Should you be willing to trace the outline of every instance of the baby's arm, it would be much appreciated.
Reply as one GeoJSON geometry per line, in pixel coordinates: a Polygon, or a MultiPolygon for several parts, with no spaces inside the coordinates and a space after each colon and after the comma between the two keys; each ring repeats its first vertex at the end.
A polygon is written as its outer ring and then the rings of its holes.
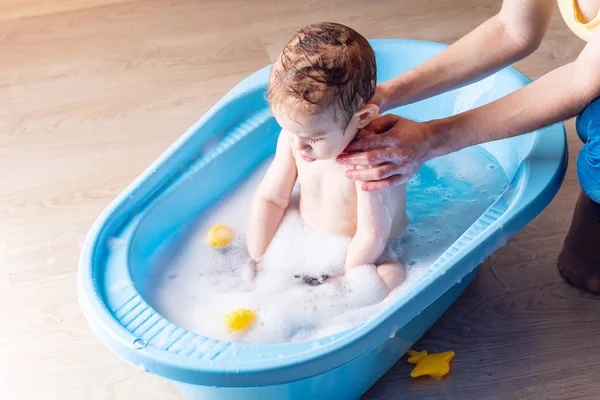
{"type": "Polygon", "coordinates": [[[382,253],[386,245],[390,235],[394,218],[394,213],[396,206],[394,203],[394,192],[397,188],[384,189],[379,191],[362,191],[361,186],[362,182],[356,182],[357,198],[357,230],[350,244],[347,252],[345,265],[347,269],[366,264],[375,264],[382,253]]]}
{"type": "Polygon", "coordinates": [[[297,170],[291,147],[289,143],[289,135],[283,130],[279,137],[275,157],[255,194],[251,205],[249,219],[247,235],[247,245],[250,256],[256,261],[264,255],[278,227],[289,204],[294,185],[297,177],[297,170]]]}

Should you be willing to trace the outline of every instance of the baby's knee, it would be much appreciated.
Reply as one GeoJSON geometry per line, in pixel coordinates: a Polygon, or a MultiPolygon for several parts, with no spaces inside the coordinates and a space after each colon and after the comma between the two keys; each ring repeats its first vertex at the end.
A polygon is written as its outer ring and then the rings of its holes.
{"type": "Polygon", "coordinates": [[[387,286],[389,290],[392,290],[400,285],[405,279],[406,275],[406,271],[405,266],[401,262],[395,261],[390,261],[379,264],[376,269],[377,273],[382,281],[387,286]]]}

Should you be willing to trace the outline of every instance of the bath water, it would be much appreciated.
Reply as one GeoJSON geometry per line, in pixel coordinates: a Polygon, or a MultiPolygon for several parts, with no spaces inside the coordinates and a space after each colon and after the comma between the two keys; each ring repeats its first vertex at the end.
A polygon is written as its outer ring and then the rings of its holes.
{"type": "Polygon", "coordinates": [[[297,209],[297,189],[293,201],[253,279],[250,259],[245,246],[245,229],[251,199],[268,166],[269,160],[232,193],[162,245],[150,260],[149,271],[139,289],[149,304],[170,321],[188,330],[217,339],[257,343],[276,343],[308,340],[340,332],[364,322],[403,294],[430,266],[492,203],[507,188],[507,181],[501,166],[482,148],[474,147],[427,163],[408,184],[407,211],[410,222],[404,234],[388,242],[388,251],[406,263],[408,277],[403,284],[388,294],[372,266],[363,266],[352,269],[342,276],[345,255],[350,239],[314,230],[304,225],[297,209]],[[229,333],[224,318],[225,314],[240,308],[252,309],[258,316],[251,327],[243,333],[229,333]],[[226,225],[234,230],[234,240],[224,249],[211,248],[206,241],[207,232],[213,225],[226,225]],[[304,275],[318,276],[322,275],[339,276],[316,286],[307,285],[298,277],[304,275]]]}

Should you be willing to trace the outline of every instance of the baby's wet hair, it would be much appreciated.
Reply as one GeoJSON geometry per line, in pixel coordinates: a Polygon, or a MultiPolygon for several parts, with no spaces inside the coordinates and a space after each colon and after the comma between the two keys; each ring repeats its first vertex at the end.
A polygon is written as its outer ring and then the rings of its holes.
{"type": "Polygon", "coordinates": [[[332,106],[335,119],[346,125],[361,104],[366,104],[374,96],[376,85],[376,64],[374,51],[367,40],[353,29],[338,23],[325,22],[307,26],[298,31],[286,45],[271,69],[268,92],[268,99],[272,108],[276,108],[283,102],[291,98],[297,103],[302,105],[307,114],[322,112],[332,106]]]}

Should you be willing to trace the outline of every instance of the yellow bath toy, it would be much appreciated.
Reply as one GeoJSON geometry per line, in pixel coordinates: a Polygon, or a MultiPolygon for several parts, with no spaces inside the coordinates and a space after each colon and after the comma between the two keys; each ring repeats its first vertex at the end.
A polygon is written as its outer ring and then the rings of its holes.
{"type": "Polygon", "coordinates": [[[425,350],[419,352],[412,350],[408,350],[408,356],[409,354],[408,362],[412,364],[416,364],[410,375],[410,376],[414,378],[426,375],[437,378],[442,377],[448,374],[450,370],[450,363],[456,354],[452,351],[434,354],[430,354],[425,350]]]}
{"type": "Polygon", "coordinates": [[[228,227],[221,225],[217,225],[210,229],[208,233],[208,241],[211,246],[218,248],[223,247],[229,244],[233,238],[233,231],[228,227]]]}
{"type": "Polygon", "coordinates": [[[250,326],[256,319],[256,315],[254,311],[247,309],[240,309],[230,312],[225,315],[225,320],[228,326],[230,331],[240,331],[250,326]]]}

